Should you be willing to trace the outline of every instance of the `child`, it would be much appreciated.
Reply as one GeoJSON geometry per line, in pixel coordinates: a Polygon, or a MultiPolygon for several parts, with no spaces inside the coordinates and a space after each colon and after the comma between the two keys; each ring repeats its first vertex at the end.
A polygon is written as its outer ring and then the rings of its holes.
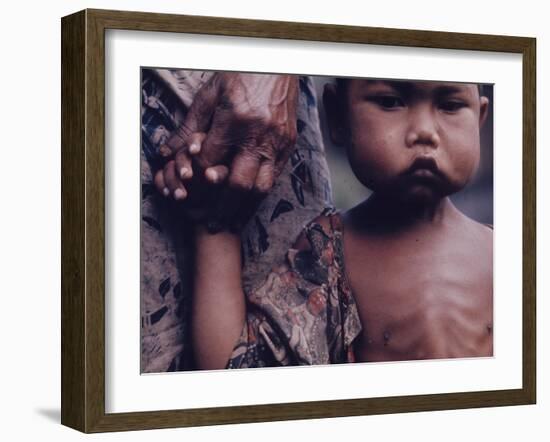
{"type": "Polygon", "coordinates": [[[192,335],[197,366],[203,369],[288,365],[492,356],[492,229],[468,218],[454,207],[448,196],[464,188],[478,167],[480,152],[479,130],[487,115],[488,101],[473,84],[348,79],[326,87],[324,97],[331,136],[337,144],[346,145],[350,165],[359,181],[374,192],[369,198],[345,213],[326,212],[310,223],[287,255],[286,263],[274,269],[262,285],[245,296],[241,286],[241,246],[239,236],[228,231],[210,235],[202,225],[196,226],[196,263],[192,335]]]}

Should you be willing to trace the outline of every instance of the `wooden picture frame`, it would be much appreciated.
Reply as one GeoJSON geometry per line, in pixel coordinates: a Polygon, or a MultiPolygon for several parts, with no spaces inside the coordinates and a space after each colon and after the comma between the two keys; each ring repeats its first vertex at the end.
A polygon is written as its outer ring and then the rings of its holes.
{"type": "Polygon", "coordinates": [[[534,38],[331,25],[99,10],[84,10],[62,19],[62,358],[62,424],[86,432],[99,432],[300,419],[528,404],[536,403],[536,310],[535,295],[536,273],[536,137],[536,42],[534,38]],[[499,52],[521,54],[523,71],[523,238],[522,388],[516,389],[289,403],[122,413],[105,413],[105,91],[105,33],[107,29],[133,30],[298,40],[499,52]]]}

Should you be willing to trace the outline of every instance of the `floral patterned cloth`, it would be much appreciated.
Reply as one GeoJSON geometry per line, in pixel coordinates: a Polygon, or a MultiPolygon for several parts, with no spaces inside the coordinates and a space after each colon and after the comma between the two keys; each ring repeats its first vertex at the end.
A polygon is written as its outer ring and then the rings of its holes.
{"type": "MultiPolygon", "coordinates": [[[[177,205],[159,195],[152,182],[153,174],[163,163],[158,150],[184,118],[189,106],[200,87],[211,78],[213,72],[172,69],[153,69],[143,68],[141,83],[141,198],[141,372],[150,373],[193,369],[189,340],[189,320],[193,261],[192,240],[188,234],[192,229],[187,220],[179,214],[177,205]]],[[[284,259],[284,254],[307,222],[315,217],[326,207],[332,206],[332,192],[320,129],[315,90],[309,77],[301,76],[299,82],[299,100],[297,114],[298,135],[294,151],[274,187],[245,228],[242,235],[243,251],[243,286],[248,291],[266,277],[272,267],[284,259]]]]}
{"type": "Polygon", "coordinates": [[[325,227],[318,221],[311,222],[303,231],[307,246],[300,249],[291,248],[286,255],[286,263],[273,269],[263,284],[247,294],[247,320],[240,337],[230,357],[227,368],[244,368],[289,365],[310,365],[355,362],[353,344],[362,329],[355,301],[345,275],[343,252],[343,240],[342,221],[339,213],[327,212],[325,227]]]}

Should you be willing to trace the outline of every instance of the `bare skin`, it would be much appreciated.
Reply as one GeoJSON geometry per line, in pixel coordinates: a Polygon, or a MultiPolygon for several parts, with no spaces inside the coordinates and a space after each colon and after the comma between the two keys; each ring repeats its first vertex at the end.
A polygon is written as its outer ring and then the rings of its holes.
{"type": "Polygon", "coordinates": [[[241,259],[240,236],[230,232],[219,232],[211,235],[202,225],[197,225],[195,232],[195,246],[196,250],[195,261],[194,295],[192,307],[191,322],[191,335],[194,351],[195,363],[199,369],[221,369],[225,367],[244,324],[245,318],[245,297],[241,284],[241,259]]]}
{"type": "Polygon", "coordinates": [[[347,275],[356,300],[363,330],[355,346],[357,359],[361,361],[387,361],[489,356],[493,355],[492,334],[493,321],[492,262],[492,230],[471,220],[458,211],[449,200],[445,198],[431,217],[410,220],[407,226],[394,225],[381,232],[375,221],[385,218],[378,204],[364,203],[348,212],[344,224],[344,251],[347,275]]]}

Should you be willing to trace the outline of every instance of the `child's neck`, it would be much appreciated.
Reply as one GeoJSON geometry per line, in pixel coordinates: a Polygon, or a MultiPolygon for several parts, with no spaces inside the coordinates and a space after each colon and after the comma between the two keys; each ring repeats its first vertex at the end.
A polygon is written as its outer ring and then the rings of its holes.
{"type": "Polygon", "coordinates": [[[428,227],[435,227],[441,224],[451,216],[455,216],[458,212],[448,196],[428,203],[405,203],[394,198],[387,198],[381,195],[375,193],[365,201],[358,206],[351,210],[352,219],[355,224],[359,224],[361,228],[369,231],[382,233],[383,232],[390,233],[413,228],[428,227]]]}

